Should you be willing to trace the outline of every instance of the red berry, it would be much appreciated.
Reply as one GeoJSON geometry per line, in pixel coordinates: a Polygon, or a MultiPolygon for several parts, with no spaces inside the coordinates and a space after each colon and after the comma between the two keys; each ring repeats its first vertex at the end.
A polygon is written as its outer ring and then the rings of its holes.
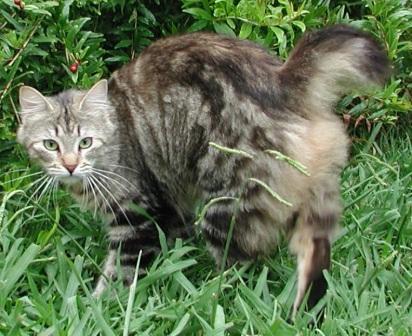
{"type": "Polygon", "coordinates": [[[23,10],[25,6],[25,3],[21,0],[14,0],[14,4],[17,6],[19,6],[21,10],[23,10]]]}
{"type": "Polygon", "coordinates": [[[72,73],[76,73],[78,69],[78,63],[74,63],[69,67],[71,68],[69,68],[72,73]]]}

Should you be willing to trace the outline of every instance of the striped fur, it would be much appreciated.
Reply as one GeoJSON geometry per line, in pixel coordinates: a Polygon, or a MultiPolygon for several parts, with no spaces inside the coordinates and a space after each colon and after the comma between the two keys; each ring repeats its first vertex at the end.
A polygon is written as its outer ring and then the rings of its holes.
{"type": "MultiPolygon", "coordinates": [[[[32,158],[38,160],[48,172],[58,169],[64,181],[71,181],[68,187],[78,199],[86,198],[89,208],[97,207],[111,218],[109,233],[109,253],[104,272],[108,278],[115,276],[115,253],[120,249],[120,262],[127,269],[135,265],[139,251],[143,251],[142,268],[146,267],[159,250],[156,222],[169,238],[190,233],[195,205],[220,196],[241,197],[229,253],[229,262],[252,259],[272,253],[282,233],[290,240],[290,249],[298,258],[298,286],[294,309],[295,314],[308,288],[312,284],[308,302],[312,307],[327,290],[322,270],[330,268],[330,245],[340,217],[339,174],[346,162],[348,141],[339,118],[333,114],[333,106],[343,93],[383,83],[389,72],[387,57],[377,43],[366,34],[348,26],[341,25],[306,34],[284,64],[253,43],[206,33],[190,34],[162,39],[145,49],[138,58],[115,72],[108,82],[102,80],[87,92],[71,90],[52,97],[45,97],[33,89],[24,87],[20,95],[23,122],[18,133],[19,141],[26,145],[32,158]],[[303,175],[283,161],[277,160],[267,149],[276,150],[298,160],[308,168],[310,176],[303,175]],[[69,176],[61,165],[61,158],[71,153],[78,155],[79,169],[69,176]],[[245,151],[254,156],[229,155],[209,146],[210,142],[245,151]],[[40,141],[49,137],[61,143],[60,153],[49,153],[42,146],[40,141]],[[251,177],[261,180],[293,205],[289,206],[277,201],[251,177]],[[77,150],[81,136],[93,136],[93,145],[88,151],[77,150]],[[137,204],[152,217],[136,212],[132,204],[137,204]],[[79,183],[86,180],[88,187],[82,188],[79,183]]],[[[238,205],[228,200],[214,203],[207,211],[201,224],[201,229],[216,262],[220,264],[229,226],[238,205]]],[[[104,289],[106,281],[103,276],[96,287],[96,295],[104,289]]]]}

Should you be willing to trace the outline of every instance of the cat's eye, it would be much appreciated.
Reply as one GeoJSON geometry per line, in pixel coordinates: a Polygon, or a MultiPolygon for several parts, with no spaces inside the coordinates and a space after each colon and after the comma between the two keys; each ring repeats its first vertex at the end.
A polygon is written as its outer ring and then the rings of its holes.
{"type": "Polygon", "coordinates": [[[47,150],[54,151],[58,150],[58,146],[57,142],[51,139],[47,139],[43,141],[44,146],[47,150]]]}
{"type": "Polygon", "coordinates": [[[88,137],[84,138],[80,141],[79,146],[80,149],[85,149],[89,148],[92,144],[92,139],[91,137],[88,137]]]}

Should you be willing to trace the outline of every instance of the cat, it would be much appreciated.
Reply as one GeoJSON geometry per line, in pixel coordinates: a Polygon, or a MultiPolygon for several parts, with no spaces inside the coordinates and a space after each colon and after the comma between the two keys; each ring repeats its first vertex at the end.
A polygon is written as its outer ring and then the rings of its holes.
{"type": "Polygon", "coordinates": [[[327,284],[322,272],[330,267],[331,242],[337,231],[341,211],[339,175],[346,162],[349,141],[340,118],[332,110],[342,94],[383,84],[390,74],[389,62],[385,52],[374,39],[366,33],[347,25],[336,25],[305,34],[284,63],[256,44],[248,41],[202,32],[162,38],[146,48],[137,58],[113,73],[109,80],[100,80],[89,91],[69,90],[47,98],[29,86],[20,87],[21,124],[17,134],[18,141],[25,146],[31,159],[39,163],[48,175],[66,186],[78,200],[85,199],[91,210],[95,208],[110,217],[111,223],[108,230],[109,250],[102,274],[93,293],[98,296],[106,289],[108,279],[117,277],[115,263],[118,250],[125,280],[130,280],[140,251],[142,251],[140,266],[142,273],[159,251],[158,231],[154,220],[169,238],[191,234],[196,204],[210,202],[201,219],[200,229],[217,264],[221,263],[230,223],[234,217],[233,233],[227,259],[228,264],[270,254],[275,248],[280,236],[288,238],[291,252],[297,256],[297,291],[292,312],[294,316],[309,289],[307,305],[312,308],[326,292],[327,284]],[[305,166],[309,174],[304,174],[273,153],[280,153],[298,161],[305,166]]]}

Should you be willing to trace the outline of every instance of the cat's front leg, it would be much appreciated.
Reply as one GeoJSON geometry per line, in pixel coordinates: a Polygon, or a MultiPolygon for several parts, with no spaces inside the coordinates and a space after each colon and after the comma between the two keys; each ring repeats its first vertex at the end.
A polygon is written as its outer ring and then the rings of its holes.
{"type": "Polygon", "coordinates": [[[112,279],[113,279],[114,276],[116,272],[115,273],[116,261],[116,254],[114,250],[109,250],[103,269],[103,273],[100,276],[93,292],[93,296],[97,298],[98,297],[100,297],[107,287],[108,281],[112,279]]]}
{"type": "Polygon", "coordinates": [[[139,273],[144,273],[147,266],[159,252],[159,247],[158,232],[155,224],[144,216],[131,211],[126,211],[116,217],[111,223],[108,236],[109,240],[109,251],[103,268],[103,272],[98,281],[93,294],[96,298],[101,295],[107,287],[108,281],[121,278],[126,285],[130,285],[134,276],[139,255],[141,253],[139,265],[139,273]],[[117,273],[121,270],[121,274],[117,273]]]}

